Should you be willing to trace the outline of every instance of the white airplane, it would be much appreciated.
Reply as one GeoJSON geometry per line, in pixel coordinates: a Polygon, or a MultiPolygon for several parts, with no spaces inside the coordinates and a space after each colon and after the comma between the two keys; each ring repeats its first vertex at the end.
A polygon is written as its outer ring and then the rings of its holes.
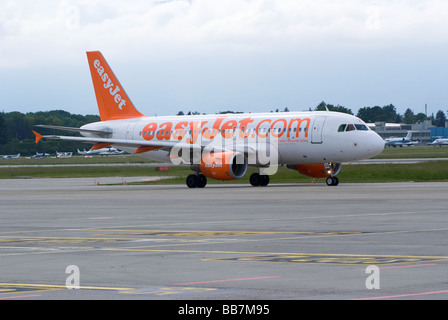
{"type": "Polygon", "coordinates": [[[49,126],[40,126],[55,129],[63,129],[79,132],[83,137],[54,135],[43,136],[36,132],[36,143],[42,138],[67,140],[94,144],[94,149],[116,146],[122,150],[155,160],[170,162],[176,165],[189,165],[194,173],[187,177],[186,183],[189,188],[204,187],[208,178],[220,180],[234,180],[242,178],[245,174],[249,165],[258,168],[258,172],[251,175],[250,182],[253,186],[266,186],[269,182],[269,175],[274,174],[278,165],[284,165],[305,175],[315,178],[326,178],[327,185],[336,185],[340,182],[336,176],[340,171],[342,163],[370,158],[382,152],[385,143],[378,134],[368,128],[362,120],[354,116],[342,113],[325,111],[307,112],[232,114],[218,115],[167,116],[151,117],[145,116],[136,109],[101,53],[96,52],[86,52],[100,115],[101,121],[85,125],[80,128],[68,128],[49,126]]]}
{"type": "Polygon", "coordinates": [[[57,152],[56,150],[56,157],[59,158],[68,158],[72,157],[72,152],[57,152]]]}
{"type": "Polygon", "coordinates": [[[124,153],[124,151],[121,151],[115,148],[109,147],[105,148],[101,148],[99,149],[91,148],[91,149],[87,151],[84,148],[84,151],[77,150],[79,154],[87,156],[96,155],[106,156],[111,155],[119,155],[124,153]]]}
{"type": "Polygon", "coordinates": [[[12,159],[16,159],[20,158],[20,153],[16,154],[18,155],[4,155],[0,156],[3,159],[8,160],[12,159]]]}
{"type": "Polygon", "coordinates": [[[400,147],[412,145],[414,145],[419,142],[415,141],[412,141],[412,131],[408,131],[406,137],[402,138],[398,138],[394,137],[388,138],[384,140],[385,142],[385,146],[390,146],[395,147],[399,146],[400,147]]]}
{"type": "Polygon", "coordinates": [[[448,139],[446,138],[439,138],[430,143],[427,144],[435,146],[438,145],[441,147],[444,145],[448,145],[448,139]]]}
{"type": "Polygon", "coordinates": [[[50,156],[50,154],[46,153],[40,153],[36,152],[36,154],[28,158],[33,159],[42,159],[50,156]]]}

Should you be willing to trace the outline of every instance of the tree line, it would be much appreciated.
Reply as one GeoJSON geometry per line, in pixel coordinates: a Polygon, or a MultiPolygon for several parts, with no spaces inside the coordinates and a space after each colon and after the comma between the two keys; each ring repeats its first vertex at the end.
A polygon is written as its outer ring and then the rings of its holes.
{"type": "MultiPolygon", "coordinates": [[[[62,152],[76,152],[78,148],[81,149],[85,148],[89,149],[91,145],[69,141],[55,140],[49,140],[45,143],[35,144],[35,137],[32,131],[37,129],[33,127],[38,124],[73,127],[79,127],[88,123],[100,121],[100,117],[96,115],[86,115],[72,114],[66,111],[60,110],[30,113],[25,114],[17,111],[5,113],[0,111],[0,155],[12,154],[31,155],[37,152],[41,153],[43,152],[53,154],[57,151],[62,152]]],[[[37,131],[42,134],[60,134],[54,130],[39,128],[37,131]]]]}
{"type": "MultiPolygon", "coordinates": [[[[428,116],[423,113],[419,113],[415,114],[413,110],[409,108],[406,109],[403,115],[398,113],[395,106],[391,104],[384,106],[364,107],[359,109],[356,116],[367,123],[383,122],[392,123],[398,123],[413,124],[431,119],[433,125],[440,127],[445,127],[445,122],[447,118],[445,114],[442,110],[438,110],[435,117],[434,115],[428,116]]],[[[322,102],[314,110],[325,110],[327,106],[329,111],[338,111],[354,115],[350,109],[338,105],[336,106],[322,102]]]]}
{"type": "MultiPolygon", "coordinates": [[[[433,125],[440,127],[445,127],[445,122],[447,118],[444,112],[440,109],[435,115],[427,116],[423,113],[416,113],[408,107],[403,115],[398,113],[395,106],[391,104],[384,106],[364,107],[359,109],[356,116],[367,123],[383,122],[392,123],[398,123],[413,124],[431,119],[433,125]]],[[[354,115],[351,109],[338,105],[327,104],[327,103],[323,101],[313,109],[309,107],[309,111],[315,110],[316,111],[323,111],[327,110],[332,111],[341,112],[354,115]]],[[[189,111],[186,113],[179,111],[177,115],[199,115],[199,111],[189,111]]],[[[282,108],[278,108],[270,112],[290,112],[289,107],[282,108]]],[[[219,112],[219,114],[234,113],[243,113],[239,111],[230,111],[228,110],[219,112]]]]}
{"type": "MultiPolygon", "coordinates": [[[[57,151],[76,152],[77,149],[90,148],[91,145],[71,141],[49,140],[45,143],[35,144],[33,130],[35,130],[34,126],[38,124],[73,127],[80,127],[88,123],[100,121],[99,115],[88,115],[72,114],[66,111],[60,110],[37,112],[24,114],[20,112],[0,112],[0,154],[15,154],[30,155],[39,152],[44,152],[53,154],[57,151]]],[[[431,120],[434,125],[438,127],[444,127],[447,119],[444,112],[440,110],[434,115],[428,117],[422,113],[415,114],[409,107],[403,114],[399,114],[393,104],[384,106],[364,107],[359,109],[356,116],[368,123],[380,122],[413,124],[420,121],[431,120]]],[[[351,109],[338,105],[327,104],[326,102],[321,102],[315,108],[310,110],[326,110],[342,112],[354,115],[351,109]]],[[[39,133],[44,134],[59,134],[54,130],[39,128],[39,133]]],[[[189,111],[185,113],[179,110],[178,115],[195,115],[200,113],[196,111],[189,111]]],[[[233,111],[226,108],[222,108],[226,111],[220,111],[219,114],[238,113],[243,113],[240,111],[233,111]]],[[[290,112],[289,107],[284,108],[278,108],[270,112],[290,112]]]]}

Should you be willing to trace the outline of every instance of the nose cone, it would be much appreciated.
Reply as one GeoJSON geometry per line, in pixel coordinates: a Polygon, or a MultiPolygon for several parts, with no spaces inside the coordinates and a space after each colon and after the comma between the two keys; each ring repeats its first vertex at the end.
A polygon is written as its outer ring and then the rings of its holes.
{"type": "Polygon", "coordinates": [[[384,149],[385,145],[385,141],[375,132],[371,131],[370,134],[367,145],[367,158],[370,158],[375,156],[381,153],[384,149]]]}

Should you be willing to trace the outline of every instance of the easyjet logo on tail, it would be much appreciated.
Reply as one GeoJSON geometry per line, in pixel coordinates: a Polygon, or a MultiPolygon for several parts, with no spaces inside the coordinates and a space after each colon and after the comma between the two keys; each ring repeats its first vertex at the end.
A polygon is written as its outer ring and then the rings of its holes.
{"type": "Polygon", "coordinates": [[[98,59],[96,59],[93,64],[98,73],[100,77],[104,83],[103,87],[108,91],[117,105],[120,110],[123,110],[123,107],[126,106],[126,100],[122,99],[120,92],[120,88],[119,86],[114,84],[107,73],[105,71],[104,67],[103,67],[98,59]]]}

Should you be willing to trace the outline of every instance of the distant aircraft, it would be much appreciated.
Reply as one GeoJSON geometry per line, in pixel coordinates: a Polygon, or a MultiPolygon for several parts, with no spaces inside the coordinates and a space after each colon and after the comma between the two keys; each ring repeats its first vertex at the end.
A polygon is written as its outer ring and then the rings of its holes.
{"type": "Polygon", "coordinates": [[[111,155],[119,155],[124,153],[125,152],[112,147],[107,147],[109,148],[103,148],[97,149],[93,148],[87,151],[84,148],[84,151],[77,150],[79,154],[87,156],[96,155],[106,156],[111,155]]]}
{"type": "MultiPolygon", "coordinates": [[[[100,149],[114,145],[124,151],[162,162],[170,162],[176,165],[188,165],[193,172],[185,178],[188,188],[205,188],[208,178],[219,180],[236,180],[244,177],[250,164],[258,170],[251,175],[249,181],[252,186],[268,186],[270,176],[276,172],[278,165],[284,165],[309,177],[326,179],[327,186],[337,186],[339,181],[337,177],[343,163],[370,158],[382,152],[384,148],[384,141],[377,133],[369,129],[365,122],[355,116],[343,113],[326,111],[271,113],[255,113],[216,115],[166,116],[148,117],[137,110],[101,53],[95,52],[87,52],[87,56],[101,121],[85,125],[80,128],[68,128],[67,130],[81,133],[82,137],[76,136],[54,135],[43,136],[34,131],[37,143],[43,138],[93,143],[93,149],[100,149]]],[[[59,129],[54,126],[45,125],[40,127],[59,129]]]]}
{"type": "Polygon", "coordinates": [[[47,157],[51,155],[47,153],[37,153],[36,151],[36,155],[31,156],[30,159],[42,159],[47,157]]]}
{"type": "Polygon", "coordinates": [[[70,158],[72,156],[72,152],[57,152],[56,150],[56,157],[59,158],[70,158]]]}
{"type": "Polygon", "coordinates": [[[20,158],[20,153],[16,154],[18,155],[4,155],[0,156],[3,159],[7,160],[12,159],[16,159],[20,158]]]}
{"type": "Polygon", "coordinates": [[[384,140],[385,142],[385,146],[394,147],[400,146],[399,147],[414,145],[418,143],[417,141],[412,141],[412,131],[408,131],[406,137],[402,138],[398,138],[394,137],[388,138],[384,140]]]}
{"type": "Polygon", "coordinates": [[[439,138],[435,140],[431,143],[428,143],[428,145],[432,145],[434,146],[439,145],[441,147],[444,145],[448,145],[448,138],[439,138]]]}

